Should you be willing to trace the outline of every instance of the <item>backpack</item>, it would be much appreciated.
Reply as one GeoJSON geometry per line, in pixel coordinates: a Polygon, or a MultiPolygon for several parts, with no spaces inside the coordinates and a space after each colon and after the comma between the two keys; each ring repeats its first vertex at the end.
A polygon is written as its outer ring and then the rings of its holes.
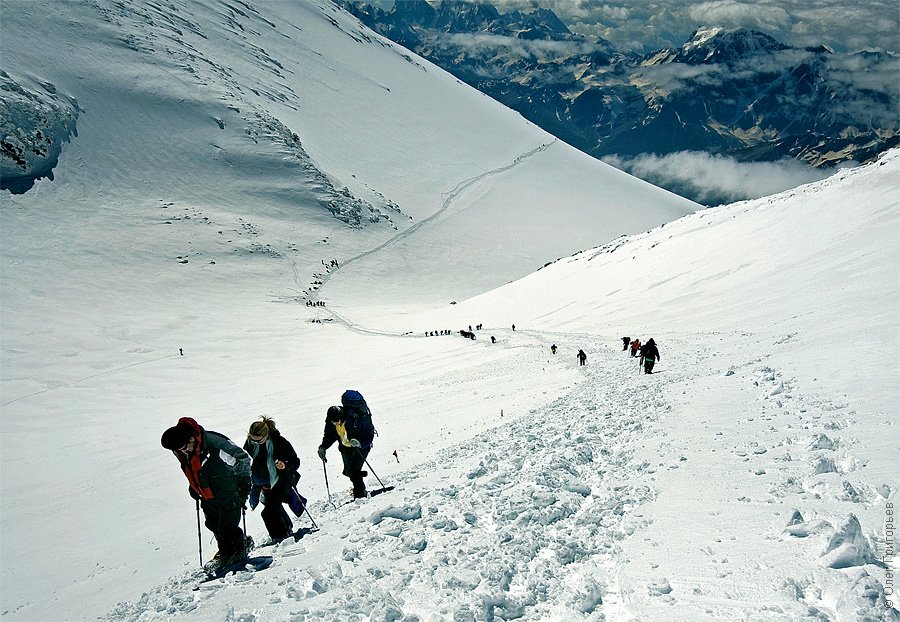
{"type": "Polygon", "coordinates": [[[341,403],[345,413],[356,418],[366,417],[371,418],[371,413],[362,395],[358,392],[354,390],[346,390],[341,397],[341,403]]]}
{"type": "Polygon", "coordinates": [[[355,428],[363,433],[364,438],[360,439],[366,444],[371,444],[373,436],[377,433],[372,422],[371,416],[371,412],[364,398],[358,391],[352,390],[346,390],[341,397],[341,402],[344,412],[348,419],[351,419],[355,428]]]}

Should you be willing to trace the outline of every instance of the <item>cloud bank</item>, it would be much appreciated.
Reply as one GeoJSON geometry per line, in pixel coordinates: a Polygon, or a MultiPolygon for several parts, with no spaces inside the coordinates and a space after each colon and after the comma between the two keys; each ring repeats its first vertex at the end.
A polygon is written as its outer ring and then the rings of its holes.
{"type": "MultiPolygon", "coordinates": [[[[765,33],[791,46],[801,47],[825,45],[837,52],[853,52],[874,47],[897,52],[900,41],[900,20],[896,0],[871,0],[849,3],[844,0],[710,0],[699,2],[695,0],[607,0],[601,3],[594,0],[489,0],[502,12],[551,8],[573,32],[607,39],[620,49],[648,52],[664,48],[680,47],[696,29],[702,26],[718,26],[728,28],[751,28],[765,33]]],[[[393,6],[393,0],[381,0],[380,6],[393,6]]]]}
{"type": "Polygon", "coordinates": [[[796,160],[786,159],[774,162],[742,163],[730,157],[713,155],[703,152],[684,151],[663,156],[647,154],[634,158],[604,157],[604,162],[654,184],[677,192],[681,189],[690,191],[692,198],[706,205],[715,205],[771,195],[808,183],[821,180],[833,174],[833,170],[817,169],[796,160]]]}

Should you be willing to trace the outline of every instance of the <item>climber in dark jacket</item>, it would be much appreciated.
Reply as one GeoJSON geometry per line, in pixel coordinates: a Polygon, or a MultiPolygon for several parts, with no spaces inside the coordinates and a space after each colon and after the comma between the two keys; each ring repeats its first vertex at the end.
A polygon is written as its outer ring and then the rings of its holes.
{"type": "Polygon", "coordinates": [[[260,503],[264,505],[261,515],[271,538],[276,541],[284,539],[293,532],[292,520],[282,505],[286,503],[299,518],[305,508],[306,499],[297,492],[295,487],[300,478],[299,471],[300,461],[291,443],[284,438],[277,429],[273,420],[267,417],[263,417],[251,424],[244,448],[252,458],[252,486],[249,502],[252,511],[260,503]]]}
{"type": "Polygon", "coordinates": [[[641,348],[640,352],[644,365],[644,374],[651,374],[656,361],[660,360],[659,352],[656,344],[653,338],[650,338],[641,348]]]}
{"type": "Polygon", "coordinates": [[[213,567],[223,567],[241,561],[252,546],[252,539],[245,540],[240,525],[242,511],[251,486],[250,469],[250,459],[247,453],[222,434],[204,429],[192,418],[184,417],[179,419],[177,425],[166,430],[161,437],[161,444],[176,456],[189,483],[189,493],[203,509],[206,527],[213,532],[218,544],[218,551],[209,564],[213,567]]]}
{"type": "Polygon", "coordinates": [[[366,474],[362,469],[372,446],[375,431],[370,417],[360,418],[346,416],[343,406],[332,406],[327,409],[323,438],[318,450],[318,455],[322,461],[326,462],[326,450],[337,441],[343,461],[343,474],[350,479],[353,485],[353,498],[366,498],[366,487],[363,480],[366,474]]]}

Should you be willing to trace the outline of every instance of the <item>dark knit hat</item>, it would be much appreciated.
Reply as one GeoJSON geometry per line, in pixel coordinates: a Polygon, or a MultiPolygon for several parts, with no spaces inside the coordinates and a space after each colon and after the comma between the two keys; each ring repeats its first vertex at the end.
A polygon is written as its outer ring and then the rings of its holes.
{"type": "Polygon", "coordinates": [[[326,419],[329,421],[340,421],[345,419],[342,406],[332,406],[328,408],[326,415],[326,419]]]}
{"type": "Polygon", "coordinates": [[[177,450],[187,444],[190,439],[194,436],[194,431],[186,422],[180,422],[175,426],[169,428],[161,435],[161,446],[172,451],[177,450]]]}

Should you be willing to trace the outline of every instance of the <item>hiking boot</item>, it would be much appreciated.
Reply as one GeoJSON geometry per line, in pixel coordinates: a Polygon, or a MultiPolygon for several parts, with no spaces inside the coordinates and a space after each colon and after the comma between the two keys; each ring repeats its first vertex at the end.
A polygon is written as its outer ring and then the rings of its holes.
{"type": "Polygon", "coordinates": [[[246,563],[248,557],[247,552],[243,550],[239,550],[228,556],[223,559],[218,569],[219,571],[236,566],[241,566],[246,563]]]}
{"type": "Polygon", "coordinates": [[[223,557],[218,550],[214,555],[203,567],[206,572],[212,573],[217,571],[221,566],[222,560],[223,562],[223,557]]]}

